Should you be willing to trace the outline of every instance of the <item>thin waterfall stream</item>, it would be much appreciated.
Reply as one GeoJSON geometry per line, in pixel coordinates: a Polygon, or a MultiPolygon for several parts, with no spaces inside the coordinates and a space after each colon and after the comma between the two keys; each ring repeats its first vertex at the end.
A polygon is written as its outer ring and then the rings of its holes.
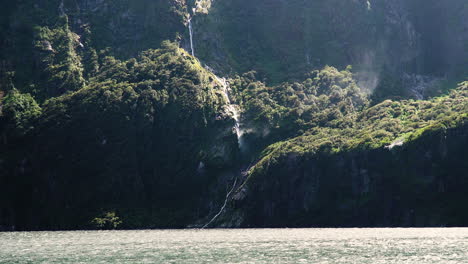
{"type": "MultiPolygon", "coordinates": [[[[229,84],[225,77],[221,78],[214,73],[213,69],[208,66],[205,66],[206,69],[212,73],[218,83],[221,85],[223,93],[227,103],[228,109],[232,116],[235,121],[235,125],[233,128],[236,134],[239,148],[242,148],[242,142],[241,138],[243,133],[240,127],[240,114],[238,108],[238,106],[232,103],[229,91],[230,89],[229,84]]],[[[194,16],[190,16],[187,21],[188,26],[189,30],[190,42],[191,56],[195,57],[194,47],[192,18],[194,16]]]]}
{"type": "Polygon", "coordinates": [[[237,105],[231,102],[229,90],[230,90],[229,84],[226,79],[227,78],[221,78],[217,76],[213,73],[217,81],[221,84],[223,93],[225,98],[228,105],[228,110],[232,115],[233,119],[235,120],[235,124],[233,128],[236,134],[239,148],[242,148],[242,144],[241,139],[243,133],[242,132],[240,128],[240,114],[237,105]]]}
{"type": "MultiPolygon", "coordinates": [[[[206,69],[212,73],[218,83],[221,85],[223,94],[227,103],[227,108],[235,122],[233,129],[236,133],[237,141],[239,149],[242,149],[242,132],[240,128],[240,114],[238,108],[238,106],[232,103],[230,97],[229,91],[230,89],[229,84],[225,77],[221,78],[216,75],[210,67],[206,66],[206,69]]],[[[205,224],[202,228],[203,229],[207,227],[212,223],[223,213],[226,206],[231,195],[234,191],[236,187],[237,182],[237,178],[234,176],[234,182],[230,191],[227,193],[222,206],[216,215],[211,218],[210,221],[205,224]]]]}
{"type": "MultiPolygon", "coordinates": [[[[242,140],[242,131],[240,125],[240,113],[239,109],[237,105],[232,103],[230,95],[230,89],[229,82],[224,77],[222,78],[216,75],[213,69],[206,65],[205,68],[212,73],[217,82],[219,83],[222,89],[221,90],[225,98],[227,105],[227,109],[232,116],[235,122],[233,129],[235,133],[237,138],[238,148],[242,149],[243,145],[242,140]]],[[[234,182],[230,191],[227,193],[222,206],[216,215],[215,215],[201,228],[206,228],[218,218],[223,212],[226,206],[231,195],[234,191],[236,187],[238,178],[234,177],[234,182]]],[[[194,46],[193,27],[192,20],[193,16],[190,16],[187,21],[189,31],[191,55],[195,58],[194,46]]]]}
{"type": "Polygon", "coordinates": [[[192,21],[191,23],[192,17],[189,17],[188,20],[188,24],[190,40],[191,55],[194,57],[195,57],[194,51],[193,38],[193,34],[192,21]]]}
{"type": "Polygon", "coordinates": [[[202,229],[206,228],[207,227],[219,217],[223,212],[226,206],[231,194],[232,194],[235,189],[237,183],[237,179],[235,179],[233,185],[231,189],[227,194],[222,207],[221,207],[219,211],[216,215],[212,217],[210,221],[203,226],[202,229]]]}

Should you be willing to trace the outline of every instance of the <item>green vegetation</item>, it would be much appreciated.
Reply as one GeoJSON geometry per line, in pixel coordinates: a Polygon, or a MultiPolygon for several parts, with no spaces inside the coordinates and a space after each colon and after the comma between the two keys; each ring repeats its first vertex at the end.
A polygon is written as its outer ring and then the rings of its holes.
{"type": "Polygon", "coordinates": [[[27,0],[4,5],[0,11],[0,229],[51,229],[182,228],[212,216],[236,176],[239,185],[219,221],[235,226],[318,226],[465,225],[468,220],[460,205],[467,200],[467,158],[468,82],[459,82],[467,76],[468,35],[464,29],[467,6],[462,0],[438,1],[370,1],[319,0],[315,1],[227,0],[178,1],[172,0],[35,1],[27,0]],[[187,20],[191,15],[197,59],[189,54],[187,20]],[[224,88],[219,79],[225,76],[230,86],[224,88]],[[236,138],[235,126],[240,124],[241,138],[236,138]],[[234,108],[239,109],[239,121],[232,116],[234,108]]]}
{"type": "Polygon", "coordinates": [[[435,0],[381,1],[371,2],[370,9],[366,1],[319,0],[313,1],[292,0],[284,1],[258,0],[254,4],[246,0],[227,0],[225,1],[214,1],[208,14],[199,14],[195,20],[195,32],[197,47],[197,56],[211,65],[215,65],[227,72],[244,72],[255,70],[260,78],[270,85],[276,85],[282,82],[302,79],[309,71],[322,68],[326,65],[342,68],[352,64],[356,72],[370,73],[386,83],[377,85],[377,96],[379,100],[397,96],[408,97],[408,87],[402,87],[402,73],[441,77],[459,80],[465,77],[468,64],[467,38],[463,28],[467,7],[463,0],[450,0],[450,4],[435,0]]]}
{"type": "Polygon", "coordinates": [[[92,223],[96,228],[101,229],[115,229],[122,224],[122,222],[115,212],[107,212],[102,215],[102,217],[97,217],[92,220],[92,223]]]}
{"type": "Polygon", "coordinates": [[[448,95],[425,101],[404,100],[400,101],[388,100],[337,120],[351,125],[341,128],[314,126],[299,136],[272,144],[263,151],[248,172],[248,177],[239,191],[250,190],[243,202],[233,203],[233,209],[247,208],[244,223],[267,227],[284,226],[370,226],[376,225],[395,226],[431,226],[437,223],[453,226],[465,222],[468,216],[462,212],[463,208],[455,201],[467,199],[466,195],[459,193],[466,182],[466,164],[467,150],[466,130],[468,123],[468,82],[463,82],[448,95]]]}
{"type": "Polygon", "coordinates": [[[33,124],[36,118],[38,118],[41,114],[41,108],[30,94],[21,94],[18,90],[14,89],[7,94],[0,103],[2,107],[1,117],[5,127],[5,132],[10,136],[16,137],[17,136],[23,136],[29,131],[34,128],[33,124]]]}
{"type": "MultiPolygon", "coordinates": [[[[181,208],[174,226],[184,226],[195,216],[192,211],[199,195],[205,191],[216,178],[214,172],[201,174],[196,171],[201,160],[208,166],[230,166],[225,162],[234,160],[237,150],[235,137],[231,129],[232,120],[227,117],[221,118],[225,101],[212,74],[203,69],[198,61],[171,42],[164,42],[161,49],[144,51],[137,59],[121,61],[109,56],[102,59],[98,74],[90,79],[86,87],[44,101],[41,109],[30,95],[24,95],[13,89],[4,99],[4,120],[7,126],[30,131],[27,135],[14,141],[9,133],[4,136],[8,139],[2,148],[3,155],[7,161],[3,180],[24,188],[19,193],[12,189],[4,193],[35,208],[43,203],[47,209],[30,219],[42,219],[41,226],[60,226],[68,228],[78,227],[95,215],[96,210],[123,209],[124,213],[119,214],[124,223],[127,216],[124,209],[134,207],[150,209],[158,206],[163,214],[169,212],[166,208],[181,208]],[[24,163],[37,169],[21,173],[21,177],[16,177],[17,164],[14,160],[24,160],[24,163]],[[40,192],[36,194],[32,188],[40,188],[40,192]],[[52,187],[48,186],[49,181],[56,184],[52,187]],[[217,150],[222,145],[222,151],[217,150]],[[73,217],[78,213],[80,217],[73,217]]],[[[171,214],[164,215],[152,214],[139,226],[144,226],[155,222],[164,223],[166,218],[172,218],[171,214]]],[[[33,220],[27,226],[40,225],[33,220]]],[[[26,209],[25,214],[33,214],[34,211],[26,209]]],[[[23,134],[13,133],[17,137],[23,134]]]]}
{"type": "Polygon", "coordinates": [[[36,28],[35,46],[39,53],[39,60],[41,64],[39,65],[43,70],[43,75],[40,79],[45,81],[38,84],[42,91],[34,91],[38,97],[43,99],[60,95],[68,91],[74,91],[78,90],[84,86],[83,69],[80,58],[75,51],[82,44],[78,35],[69,30],[68,21],[68,17],[64,16],[59,23],[64,24],[52,29],[45,27],[40,27],[36,28]]]}
{"type": "MultiPolygon", "coordinates": [[[[350,125],[345,122],[336,122],[344,116],[350,116],[369,104],[366,94],[358,87],[349,70],[339,71],[332,67],[328,66],[321,70],[311,72],[306,80],[302,82],[288,83],[283,83],[277,86],[270,88],[259,82],[249,82],[245,78],[241,79],[240,87],[234,86],[241,92],[240,99],[245,109],[245,113],[246,119],[250,120],[255,127],[268,126],[272,128],[282,127],[284,129],[292,130],[289,133],[296,133],[307,128],[319,126],[336,127],[344,127],[350,125]]],[[[282,131],[283,134],[288,131],[282,131]]],[[[237,85],[236,79],[234,82],[237,85]]]]}
{"type": "Polygon", "coordinates": [[[408,144],[434,131],[444,130],[463,126],[468,120],[468,82],[464,82],[448,95],[428,101],[416,101],[412,100],[398,101],[387,100],[379,104],[363,110],[358,113],[352,113],[335,121],[340,124],[347,124],[351,126],[338,128],[315,126],[298,137],[282,142],[278,142],[269,147],[264,151],[260,160],[252,169],[252,173],[265,169],[264,165],[269,164],[283,156],[292,154],[299,155],[317,155],[321,153],[330,154],[351,151],[388,147],[395,143],[408,144]]]}

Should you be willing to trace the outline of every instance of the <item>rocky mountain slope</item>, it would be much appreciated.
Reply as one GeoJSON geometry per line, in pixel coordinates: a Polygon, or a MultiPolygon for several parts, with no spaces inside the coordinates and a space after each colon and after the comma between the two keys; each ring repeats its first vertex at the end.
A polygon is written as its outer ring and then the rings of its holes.
{"type": "Polygon", "coordinates": [[[162,228],[231,226],[236,227],[384,226],[465,226],[468,222],[465,210],[467,181],[468,47],[468,4],[463,0],[434,1],[410,0],[316,0],[312,1],[176,0],[76,0],[33,1],[25,0],[5,3],[0,13],[0,230],[80,229],[85,228],[162,228]]]}

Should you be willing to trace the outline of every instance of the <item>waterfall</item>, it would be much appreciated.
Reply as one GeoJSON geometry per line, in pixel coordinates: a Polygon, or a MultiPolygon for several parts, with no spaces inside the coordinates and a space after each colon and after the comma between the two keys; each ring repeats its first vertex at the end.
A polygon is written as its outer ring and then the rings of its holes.
{"type": "MultiPolygon", "coordinates": [[[[243,150],[242,133],[240,126],[240,114],[238,108],[238,106],[232,103],[230,97],[229,93],[230,87],[225,77],[221,78],[217,76],[209,66],[205,66],[206,69],[212,73],[217,82],[221,85],[223,94],[227,103],[227,107],[228,111],[232,114],[232,118],[236,121],[232,131],[235,131],[237,137],[237,141],[239,149],[243,150]]],[[[231,195],[235,189],[237,183],[237,179],[238,178],[234,177],[234,182],[232,187],[230,191],[226,195],[223,205],[215,216],[211,218],[211,220],[202,227],[202,229],[206,228],[220,216],[223,212],[226,206],[231,195]]]]}
{"type": "MultiPolygon", "coordinates": [[[[230,87],[228,82],[225,77],[221,78],[215,74],[213,69],[206,65],[205,66],[206,70],[211,72],[216,81],[220,84],[222,92],[225,98],[227,105],[227,110],[232,116],[235,122],[235,124],[233,128],[233,132],[235,132],[237,139],[238,147],[241,151],[243,148],[242,135],[243,133],[240,127],[240,112],[238,106],[232,103],[230,95],[230,87]]],[[[237,178],[234,176],[234,182],[231,190],[227,193],[222,206],[216,215],[212,217],[210,221],[205,224],[202,228],[206,228],[211,224],[222,214],[226,207],[228,202],[231,195],[234,191],[236,187],[237,182],[237,178]]],[[[193,39],[192,16],[190,16],[187,22],[189,31],[191,55],[195,58],[193,39]]],[[[204,168],[203,162],[200,162],[198,169],[198,172],[201,173],[204,168]]],[[[192,10],[195,15],[196,10],[192,9],[192,10]]]]}
{"type": "Polygon", "coordinates": [[[66,14],[64,10],[64,1],[62,0],[59,6],[60,17],[61,16],[67,15],[66,14]]]}
{"type": "MultiPolygon", "coordinates": [[[[226,100],[228,109],[232,116],[235,121],[235,125],[234,125],[233,129],[235,132],[237,137],[239,148],[242,148],[242,141],[241,139],[243,134],[240,127],[240,114],[238,108],[239,107],[231,102],[229,90],[230,90],[229,84],[225,78],[221,78],[217,76],[213,73],[214,76],[220,85],[221,84],[223,94],[226,100]]],[[[211,68],[207,67],[208,70],[211,70],[211,68]]]]}
{"type": "MultiPolygon", "coordinates": [[[[206,69],[211,72],[222,88],[222,91],[228,104],[228,109],[232,116],[235,121],[234,131],[235,131],[237,137],[239,149],[242,147],[242,143],[241,139],[242,135],[242,132],[240,128],[240,116],[237,105],[232,104],[229,93],[229,85],[226,78],[220,78],[214,73],[213,69],[208,66],[205,66],[206,69]]],[[[191,54],[195,57],[194,51],[193,38],[193,29],[191,20],[193,19],[191,15],[188,19],[188,25],[190,38],[190,42],[191,54]]]]}
{"type": "Polygon", "coordinates": [[[203,229],[207,227],[215,220],[221,215],[225,208],[227,204],[229,198],[232,193],[235,189],[237,181],[237,179],[236,178],[231,189],[227,194],[223,205],[219,211],[209,222],[205,224],[202,228],[203,229]]]}
{"type": "Polygon", "coordinates": [[[192,22],[191,24],[192,17],[189,17],[188,22],[189,33],[190,37],[190,41],[191,55],[194,56],[195,56],[194,51],[193,39],[193,35],[192,22]]]}

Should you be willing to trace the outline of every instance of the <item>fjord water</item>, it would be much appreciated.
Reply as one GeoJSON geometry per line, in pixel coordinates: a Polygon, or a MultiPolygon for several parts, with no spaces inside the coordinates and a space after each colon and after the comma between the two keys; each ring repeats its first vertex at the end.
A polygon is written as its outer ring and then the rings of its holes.
{"type": "Polygon", "coordinates": [[[468,263],[468,228],[412,229],[242,229],[192,230],[151,230],[129,231],[86,231],[64,232],[24,232],[0,233],[0,263],[374,263],[468,263]]]}

